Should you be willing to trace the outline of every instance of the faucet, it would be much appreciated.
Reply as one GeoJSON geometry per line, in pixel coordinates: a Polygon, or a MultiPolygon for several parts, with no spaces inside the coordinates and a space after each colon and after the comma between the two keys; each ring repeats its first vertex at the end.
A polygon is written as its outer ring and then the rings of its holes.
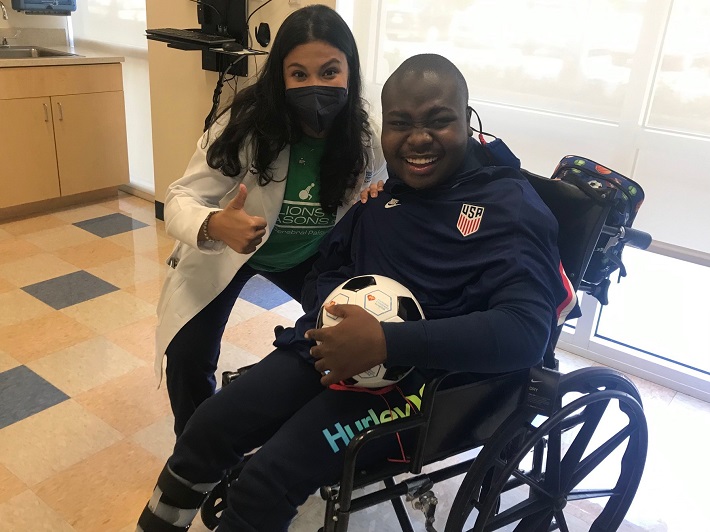
{"type": "MultiPolygon", "coordinates": [[[[2,18],[5,20],[9,20],[9,19],[6,8],[2,0],[0,0],[0,9],[2,12],[2,18]]],[[[2,41],[0,44],[2,46],[8,46],[9,44],[6,37],[2,37],[2,41]]]]}

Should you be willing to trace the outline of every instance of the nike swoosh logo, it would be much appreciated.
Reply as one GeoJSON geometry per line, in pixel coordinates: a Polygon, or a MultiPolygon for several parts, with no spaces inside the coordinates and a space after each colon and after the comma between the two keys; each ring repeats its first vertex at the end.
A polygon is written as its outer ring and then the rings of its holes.
{"type": "Polygon", "coordinates": [[[385,207],[386,209],[398,206],[402,205],[400,203],[395,201],[394,204],[392,201],[385,203],[385,207]]]}

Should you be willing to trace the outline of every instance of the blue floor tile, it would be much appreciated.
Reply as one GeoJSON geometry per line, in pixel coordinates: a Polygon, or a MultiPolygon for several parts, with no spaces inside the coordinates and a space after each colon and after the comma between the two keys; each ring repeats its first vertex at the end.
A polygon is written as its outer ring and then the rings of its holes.
{"type": "Polygon", "coordinates": [[[241,291],[240,298],[268,310],[274,308],[291,300],[292,298],[272,283],[264,278],[258,275],[251,278],[241,291]]]}
{"type": "Polygon", "coordinates": [[[89,300],[118,290],[117,287],[87,272],[82,270],[21,288],[29,294],[57,310],[89,300]]]}
{"type": "Polygon", "coordinates": [[[103,238],[126,232],[148,226],[146,224],[120,213],[117,213],[78,222],[72,224],[76,226],[103,238]]]}
{"type": "Polygon", "coordinates": [[[33,415],[68,399],[68,396],[25,366],[19,366],[4,372],[0,373],[0,429],[33,415]]]}

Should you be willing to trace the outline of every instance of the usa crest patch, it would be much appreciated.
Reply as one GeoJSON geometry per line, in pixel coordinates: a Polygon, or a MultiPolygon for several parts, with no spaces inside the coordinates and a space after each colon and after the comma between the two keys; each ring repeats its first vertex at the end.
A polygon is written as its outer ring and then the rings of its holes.
{"type": "Polygon", "coordinates": [[[474,233],[479,229],[484,211],[484,207],[468,204],[463,204],[458,220],[457,225],[458,229],[464,237],[474,233]]]}

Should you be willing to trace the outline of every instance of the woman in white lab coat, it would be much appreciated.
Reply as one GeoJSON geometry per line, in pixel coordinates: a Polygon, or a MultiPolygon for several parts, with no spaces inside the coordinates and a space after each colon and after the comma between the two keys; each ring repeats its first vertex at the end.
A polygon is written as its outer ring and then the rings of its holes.
{"type": "Polygon", "coordinates": [[[304,276],[309,271],[320,241],[340,217],[372,185],[373,195],[387,174],[378,138],[369,123],[362,98],[359,58],[353,35],[338,13],[322,5],[311,5],[293,12],[280,27],[266,62],[255,84],[238,93],[227,112],[221,115],[200,140],[183,177],[169,187],[165,205],[166,231],[179,241],[168,261],[170,268],[159,301],[156,340],[156,372],[162,378],[163,358],[167,354],[166,381],[175,420],[175,431],[178,436],[197,406],[214,393],[216,370],[222,334],[234,304],[245,283],[255,274],[262,274],[298,301],[304,276]]]}

